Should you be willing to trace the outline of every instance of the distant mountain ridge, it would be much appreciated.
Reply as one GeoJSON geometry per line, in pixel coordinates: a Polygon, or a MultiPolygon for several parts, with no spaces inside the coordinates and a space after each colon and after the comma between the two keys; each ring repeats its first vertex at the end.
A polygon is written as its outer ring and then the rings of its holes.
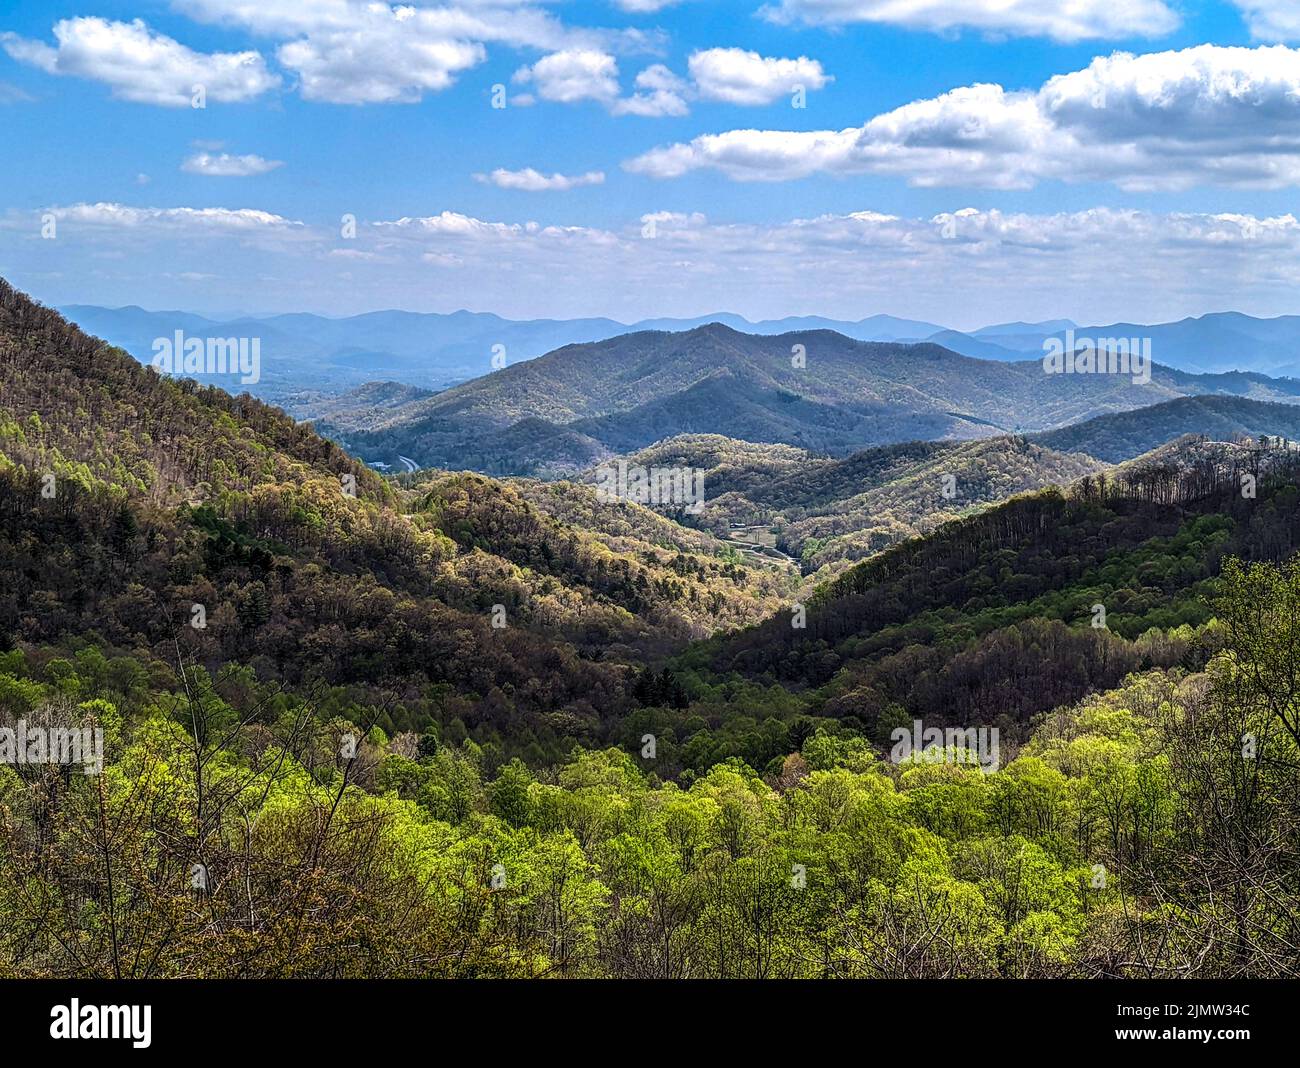
{"type": "Polygon", "coordinates": [[[948,332],[941,342],[962,354],[1014,360],[1041,356],[1048,340],[1067,340],[1067,331],[1073,330],[1075,340],[1117,338],[1150,340],[1154,361],[1197,373],[1220,373],[1235,370],[1248,370],[1275,376],[1300,376],[1300,315],[1261,319],[1231,311],[1191,317],[1176,322],[1153,324],[1125,322],[1086,326],[1067,322],[1038,324],[1042,329],[1016,329],[1027,324],[1009,324],[1003,328],[991,327],[968,334],[948,332]],[[990,344],[1009,352],[1000,357],[990,344]]]}
{"type": "Polygon", "coordinates": [[[1300,403],[1300,380],[1274,380],[1255,374],[1196,375],[1156,366],[1150,383],[1135,383],[1129,375],[1046,374],[1040,361],[989,361],[963,356],[935,344],[864,343],[826,330],[751,336],[717,323],[680,333],[651,331],[565,348],[390,410],[368,430],[324,417],[317,427],[368,460],[389,462],[401,454],[423,465],[472,469],[491,474],[533,474],[559,478],[585,469],[605,456],[630,452],[680,434],[719,434],[744,441],[792,445],[815,452],[842,455],[867,447],[921,440],[958,440],[1053,430],[1100,415],[1131,410],[1190,395],[1217,394],[1300,403]]]}
{"type": "Polygon", "coordinates": [[[853,321],[817,316],[796,316],[752,322],[737,314],[721,313],[685,318],[654,318],[628,324],[609,318],[514,320],[486,312],[423,313],[387,310],[340,318],[301,313],[215,318],[179,310],[148,311],[135,305],[113,309],[89,305],[66,305],[59,310],[87,331],[147,362],[155,339],[181,330],[195,336],[256,336],[262,339],[264,375],[249,391],[277,404],[293,404],[303,392],[339,392],[385,378],[425,389],[439,389],[483,375],[502,365],[522,362],[570,344],[589,343],[646,331],[680,332],[715,323],[758,337],[824,328],[858,341],[919,343],[927,340],[966,356],[1008,362],[1041,357],[1045,342],[1073,329],[1078,337],[1151,338],[1154,359],[1163,365],[1200,373],[1243,371],[1300,377],[1300,315],[1261,319],[1235,312],[1213,313],[1176,322],[1148,325],[1129,323],[1084,326],[1067,319],[996,324],[965,332],[930,322],[878,314],[853,321]]]}
{"type": "Polygon", "coordinates": [[[1225,465],[1249,455],[1279,457],[1300,451],[1300,405],[1269,403],[1231,396],[1193,396],[1096,418],[1037,435],[992,437],[974,441],[910,442],[863,450],[838,459],[815,456],[787,445],[762,445],[711,435],[681,436],[662,441],[628,456],[626,462],[646,467],[688,467],[706,470],[707,500],[696,522],[724,538],[735,528],[771,529],[776,547],[802,560],[806,571],[867,557],[905,538],[932,531],[946,521],[1021,493],[1051,486],[1067,487],[1084,476],[1165,466],[1225,465]],[[952,478],[950,498],[941,493],[944,477],[952,478]]]}
{"type": "Polygon", "coordinates": [[[123,349],[144,363],[152,359],[154,341],[180,330],[193,337],[261,337],[263,380],[250,387],[227,381],[211,382],[235,392],[247,390],[260,398],[291,407],[306,393],[341,392],[382,379],[427,389],[439,389],[487,374],[502,363],[517,364],[570,344],[598,341],[645,330],[689,330],[715,321],[752,334],[771,335],[798,329],[831,329],[859,340],[888,341],[925,336],[943,329],[936,324],[878,314],[854,323],[808,316],[752,323],[738,315],[721,314],[685,319],[659,318],[629,325],[602,317],[562,320],[512,320],[490,313],[459,311],[448,314],[388,310],[335,319],[304,312],[220,320],[180,310],[148,311],[135,305],[112,309],[89,305],[66,305],[57,309],[87,332],[123,349]]]}

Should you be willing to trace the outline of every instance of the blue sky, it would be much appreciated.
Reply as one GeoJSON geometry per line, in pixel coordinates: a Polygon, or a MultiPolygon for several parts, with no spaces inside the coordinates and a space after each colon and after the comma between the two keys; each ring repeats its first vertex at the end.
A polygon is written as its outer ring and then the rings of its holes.
{"type": "Polygon", "coordinates": [[[384,307],[490,310],[513,316],[697,314],[725,309],[760,318],[813,313],[855,318],[883,311],[966,327],[1001,318],[1162,319],[1231,307],[1262,315],[1299,311],[1300,234],[1293,217],[1300,165],[1299,5],[1289,0],[1011,0],[774,0],[708,0],[527,3],[487,0],[419,4],[409,17],[352,0],[184,0],[124,3],[76,0],[0,13],[0,271],[44,301],[344,314],[384,307]],[[189,107],[194,79],[208,80],[206,107],[189,107]],[[340,221],[355,215],[357,236],[342,238],[340,221]],[[490,106],[496,85],[506,86],[506,108],[490,106]],[[804,85],[806,107],[792,107],[793,86],[804,85]]]}

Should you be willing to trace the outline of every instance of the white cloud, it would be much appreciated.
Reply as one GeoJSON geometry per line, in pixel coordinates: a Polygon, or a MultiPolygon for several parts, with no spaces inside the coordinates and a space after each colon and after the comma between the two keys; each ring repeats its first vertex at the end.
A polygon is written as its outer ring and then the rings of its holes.
{"type": "Polygon", "coordinates": [[[1028,188],[1045,179],[1112,182],[1129,191],[1176,190],[1204,184],[1269,189],[1300,184],[1300,52],[1280,45],[1250,49],[1207,45],[1176,52],[1100,57],[1082,71],[1054,77],[1037,90],[1009,91],[998,85],[973,85],[906,105],[871,119],[865,125],[838,131],[733,130],[655,149],[625,164],[629,170],[667,179],[700,169],[715,169],[737,180],[782,180],[816,174],[880,173],[901,175],[918,186],[958,185],[993,188],[1028,188]]]}
{"type": "Polygon", "coordinates": [[[202,21],[237,26],[284,41],[276,53],[280,63],[297,74],[304,99],[346,104],[417,103],[426,93],[446,90],[464,72],[484,62],[490,44],[552,52],[591,51],[616,52],[649,50],[659,43],[659,36],[634,29],[617,31],[568,27],[537,4],[523,0],[467,0],[435,6],[393,5],[365,0],[173,0],[173,6],[202,21]]]}
{"type": "Polygon", "coordinates": [[[55,46],[6,33],[0,35],[0,43],[11,57],[52,74],[92,79],[110,86],[115,97],[136,102],[175,107],[190,106],[195,85],[202,85],[208,99],[223,102],[246,101],[277,87],[281,79],[268,71],[263,57],[256,51],[205,54],[193,50],[151,29],[140,19],[127,23],[92,17],[62,19],[54,25],[55,46]]]}
{"type": "Polygon", "coordinates": [[[6,82],[0,81],[0,104],[9,104],[21,102],[29,102],[34,99],[22,89],[6,82]]]}
{"type": "Polygon", "coordinates": [[[712,135],[703,135],[685,144],[680,143],[654,149],[626,163],[626,169],[658,178],[675,178],[698,169],[715,169],[737,180],[780,180],[804,177],[818,172],[847,169],[859,131],[852,129],[837,133],[830,131],[796,132],[743,129],[712,135]]]}
{"type": "Polygon", "coordinates": [[[298,74],[303,99],[345,104],[414,103],[421,99],[424,92],[445,90],[454,84],[456,75],[481,63],[486,57],[486,50],[480,43],[406,35],[398,20],[394,19],[361,35],[351,31],[323,32],[283,45],[276,54],[280,63],[298,74]]]}
{"type": "MultiPolygon", "coordinates": [[[[1235,214],[1164,214],[1103,208],[1068,213],[1033,214],[964,208],[924,218],[905,218],[868,209],[760,225],[713,223],[697,212],[653,211],[622,228],[606,229],[486,221],[455,213],[376,224],[371,230],[401,263],[456,263],[459,292],[447,298],[508,314],[611,315],[626,322],[639,316],[735,310],[754,318],[811,312],[855,319],[879,311],[968,326],[1005,319],[1071,316],[1082,321],[1173,318],[1236,306],[1263,315],[1293,309],[1295,287],[1300,284],[1300,224],[1292,214],[1266,218],[1235,214]]],[[[389,299],[401,285],[388,273],[374,277],[376,299],[389,299]]]]}
{"type": "Polygon", "coordinates": [[[530,66],[519,69],[512,78],[516,83],[533,86],[539,99],[564,104],[592,101],[602,104],[611,114],[653,117],[686,115],[689,109],[686,100],[687,84],[664,65],[655,64],[641,71],[634,81],[635,93],[626,97],[621,96],[618,65],[614,56],[598,50],[578,49],[549,54],[530,66]]]}
{"type": "Polygon", "coordinates": [[[133,207],[111,202],[98,202],[51,207],[44,210],[61,222],[66,221],[75,225],[104,229],[131,230],[176,230],[235,233],[260,230],[290,230],[304,227],[303,223],[257,209],[133,207]]]}
{"type": "Polygon", "coordinates": [[[633,14],[654,13],[681,2],[683,0],[613,0],[616,6],[622,10],[633,14]]]}
{"type": "Polygon", "coordinates": [[[190,156],[182,163],[181,170],[187,173],[211,176],[228,177],[239,177],[265,174],[283,165],[282,161],[266,159],[254,154],[241,155],[237,156],[226,153],[215,154],[204,151],[190,156]]]}
{"type": "Polygon", "coordinates": [[[762,57],[759,53],[738,48],[715,48],[692,53],[687,64],[701,98],[746,106],[766,105],[792,92],[797,85],[811,91],[821,89],[832,79],[824,73],[821,63],[803,56],[796,59],[762,57]]]}
{"type": "Polygon", "coordinates": [[[1115,40],[1134,36],[1153,37],[1169,33],[1181,24],[1178,16],[1164,0],[986,0],[776,0],[762,9],[763,15],[776,22],[803,22],[813,24],[879,23],[935,32],[970,29],[994,35],[1046,37],[1067,42],[1100,38],[1115,40]]]}
{"type": "Polygon", "coordinates": [[[1081,322],[1160,321],[1232,307],[1258,316],[1293,312],[1300,279],[1300,223],[1290,214],[1262,218],[1242,213],[1157,213],[1106,208],[1051,214],[1012,213],[961,206],[926,218],[906,218],[864,207],[859,211],[759,224],[721,224],[689,211],[653,212],[610,228],[486,220],[453,211],[360,225],[355,240],[343,240],[333,219],[308,225],[255,209],[134,208],[108,203],[50,209],[59,219],[58,241],[40,241],[40,212],[0,214],[0,249],[14,277],[67,277],[68,293],[48,292],[52,301],[167,305],[186,293],[168,288],[158,269],[219,275],[204,290],[216,307],[258,304],[272,311],[305,308],[340,314],[382,307],[477,308],[515,317],[608,315],[620,320],[732,310],[753,318],[815,313],[854,320],[879,311],[965,327],[996,321],[1069,316],[1081,322]]]}
{"type": "Polygon", "coordinates": [[[1291,41],[1300,40],[1300,5],[1294,0],[1231,0],[1241,11],[1253,36],[1257,39],[1272,41],[1291,41]]]}
{"type": "Polygon", "coordinates": [[[630,114],[645,117],[680,116],[687,114],[689,109],[686,99],[688,88],[685,82],[663,64],[654,64],[640,72],[635,80],[636,91],[630,96],[617,101],[611,106],[615,114],[630,114]]]}
{"type": "Polygon", "coordinates": [[[596,171],[574,176],[555,173],[548,176],[532,168],[513,171],[499,167],[488,174],[479,174],[474,177],[481,182],[490,183],[499,188],[534,192],[541,191],[566,191],[576,188],[604,184],[605,172],[596,171]]]}
{"type": "Polygon", "coordinates": [[[535,87],[537,98],[558,103],[599,102],[613,114],[652,117],[687,115],[691,97],[750,106],[768,104],[799,87],[821,89],[831,80],[819,62],[802,56],[797,59],[769,58],[737,48],[718,48],[694,52],[687,61],[693,82],[686,81],[663,64],[653,64],[637,74],[632,95],[621,96],[617,58],[606,52],[589,49],[568,50],[550,54],[514,73],[514,82],[535,87]]]}
{"type": "Polygon", "coordinates": [[[558,52],[547,55],[532,65],[521,68],[513,76],[516,83],[534,85],[538,97],[551,102],[566,103],[591,100],[609,104],[619,96],[618,69],[615,58],[607,53],[589,49],[578,49],[558,52]]]}

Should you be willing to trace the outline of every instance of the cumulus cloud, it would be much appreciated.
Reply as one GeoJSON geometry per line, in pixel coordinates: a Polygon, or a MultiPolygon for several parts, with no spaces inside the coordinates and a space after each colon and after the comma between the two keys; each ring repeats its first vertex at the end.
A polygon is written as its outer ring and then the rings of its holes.
{"type": "Polygon", "coordinates": [[[618,65],[614,55],[596,50],[580,49],[549,54],[530,66],[519,69],[512,78],[516,83],[531,86],[537,98],[556,103],[569,104],[587,101],[599,102],[613,115],[636,115],[644,117],[680,116],[688,112],[686,83],[663,64],[654,64],[638,73],[634,83],[634,92],[628,96],[621,96],[618,65]]]}
{"type": "Polygon", "coordinates": [[[1300,6],[1293,0],[1231,0],[1241,10],[1253,37],[1260,40],[1275,41],[1291,41],[1300,40],[1300,6]]]}
{"type": "Polygon", "coordinates": [[[543,57],[535,63],[517,70],[513,79],[516,83],[532,85],[538,97],[544,100],[560,103],[571,103],[588,100],[610,103],[617,98],[620,92],[617,63],[613,55],[591,49],[576,49],[553,53],[543,57]]]}
{"type": "Polygon", "coordinates": [[[282,79],[268,71],[263,57],[256,50],[236,53],[200,53],[152,30],[139,18],[128,23],[93,17],[62,19],[53,26],[55,46],[9,33],[0,34],[0,44],[11,57],[52,74],[92,79],[110,86],[115,97],[136,102],[175,107],[190,106],[195,85],[201,85],[209,99],[222,102],[246,101],[277,87],[282,79]]]}
{"type": "Polygon", "coordinates": [[[765,105],[791,93],[798,85],[810,90],[822,89],[831,79],[825,73],[820,62],[802,56],[796,59],[772,58],[738,48],[715,48],[695,52],[689,57],[688,68],[702,99],[748,106],[765,105]]]}
{"type": "Polygon", "coordinates": [[[284,41],[277,50],[278,62],[296,74],[305,99],[344,104],[416,103],[427,93],[445,90],[463,73],[486,60],[488,44],[565,53],[577,51],[634,52],[655,48],[660,38],[636,29],[618,31],[570,27],[529,0],[469,0],[437,6],[393,5],[365,0],[174,0],[174,6],[200,21],[237,26],[284,41]]]}
{"type": "Polygon", "coordinates": [[[486,57],[486,50],[481,43],[404,35],[400,21],[394,18],[362,36],[349,31],[323,32],[283,45],[276,54],[280,63],[298,74],[303,99],[346,104],[417,103],[425,92],[446,90],[454,83],[456,75],[481,63],[486,57]]]}
{"type": "Polygon", "coordinates": [[[252,176],[264,174],[283,165],[282,161],[266,159],[255,154],[233,155],[226,153],[215,154],[207,151],[201,151],[190,156],[182,163],[181,170],[187,173],[220,177],[235,177],[252,176]]]}
{"type": "Polygon", "coordinates": [[[436,215],[375,221],[368,228],[378,249],[404,263],[457,268],[455,286],[471,275],[484,290],[476,297],[467,290],[459,299],[463,305],[482,302],[483,298],[502,299],[509,289],[523,284],[555,291],[557,280],[567,272],[570,284],[596,285],[594,264],[604,263],[624,245],[616,234],[601,229],[583,226],[542,225],[534,221],[510,222],[484,220],[448,209],[436,215]],[[486,278],[488,263],[496,261],[500,272],[495,279],[486,278]]]}
{"type": "Polygon", "coordinates": [[[487,174],[479,174],[475,176],[478,181],[495,185],[499,188],[534,192],[543,191],[565,191],[581,187],[603,184],[606,176],[600,170],[574,176],[555,173],[548,176],[532,168],[517,170],[498,168],[487,174]]]}
{"type": "Polygon", "coordinates": [[[378,223],[371,230],[398,261],[434,266],[456,262],[456,284],[485,307],[521,314],[519,285],[526,283],[530,314],[607,314],[627,321],[638,316],[733,310],[756,317],[805,312],[857,318],[880,311],[967,326],[1005,319],[1070,316],[1082,321],[1169,318],[1237,305],[1265,314],[1291,308],[1300,278],[1300,224],[1292,214],[1263,219],[1247,214],[1164,214],[1105,208],[1054,214],[1013,213],[967,207],[917,219],[866,209],[766,224],[718,224],[695,212],[657,211],[615,229],[492,222],[455,213],[378,223]]]}
{"type": "MultiPolygon", "coordinates": [[[[771,21],[819,24],[878,23],[934,32],[969,29],[991,34],[1042,37],[1068,42],[1097,38],[1118,39],[1137,36],[1152,37],[1168,33],[1179,27],[1180,19],[1164,0],[1075,0],[999,0],[995,4],[985,0],[777,0],[761,10],[771,21]]],[[[1271,0],[1279,6],[1288,0],[1271,0]]]]}
{"type": "MultiPolygon", "coordinates": [[[[243,29],[271,40],[276,62],[289,73],[303,99],[338,104],[410,104],[455,85],[461,75],[486,61],[490,45],[544,52],[540,59],[519,69],[514,80],[533,89],[512,99],[522,107],[540,100],[562,103],[597,101],[614,115],[685,116],[692,96],[741,104],[769,103],[796,84],[819,89],[829,80],[816,60],[770,58],[738,49],[709,49],[691,58],[697,87],[658,63],[641,70],[629,95],[621,95],[617,56],[660,52],[665,39],[660,31],[571,27],[541,6],[539,0],[463,0],[432,7],[358,0],[173,0],[173,7],[198,21],[243,29]]],[[[14,58],[50,72],[106,81],[120,98],[174,106],[188,105],[195,84],[217,101],[246,100],[281,85],[281,77],[270,72],[260,52],[200,54],[152,30],[138,19],[128,24],[94,17],[61,20],[54,26],[55,45],[1,33],[0,44],[14,58]]]]}
{"type": "Polygon", "coordinates": [[[615,101],[611,110],[616,114],[629,114],[647,117],[680,116],[687,114],[689,110],[686,98],[689,89],[685,82],[663,64],[654,64],[639,73],[635,80],[635,91],[631,96],[615,101]]]}
{"type": "Polygon", "coordinates": [[[819,62],[802,56],[796,59],[765,57],[758,53],[737,48],[717,48],[693,52],[688,61],[690,81],[679,76],[663,64],[653,64],[637,74],[632,95],[620,96],[619,67],[613,54],[589,49],[558,51],[516,72],[514,82],[535,87],[538,98],[561,103],[598,101],[613,114],[653,117],[686,115],[689,110],[688,100],[696,98],[745,106],[767,105],[798,88],[819,90],[831,81],[819,62]]]}
{"type": "Polygon", "coordinates": [[[883,173],[901,175],[917,186],[956,185],[1011,189],[1031,187],[1043,179],[1113,182],[1127,191],[1176,190],[1206,184],[1253,188],[1280,188],[1300,182],[1300,52],[1281,45],[1251,49],[1208,46],[1137,56],[1125,52],[1097,58],[1084,70],[1054,77],[1037,90],[1007,90],[991,83],[962,87],[934,98],[917,101],[871,119],[863,126],[834,131],[735,130],[657,148],[624,164],[633,171],[665,179],[702,169],[717,170],[736,180],[783,180],[815,174],[883,173]]]}

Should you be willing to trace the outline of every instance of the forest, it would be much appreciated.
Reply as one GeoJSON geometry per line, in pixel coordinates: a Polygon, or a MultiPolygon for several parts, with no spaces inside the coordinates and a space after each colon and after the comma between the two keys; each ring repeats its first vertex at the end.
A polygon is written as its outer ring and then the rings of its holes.
{"type": "Polygon", "coordinates": [[[475,743],[362,726],[308,694],[259,685],[246,670],[209,674],[185,663],[171,671],[85,648],[69,659],[34,650],[0,657],[0,702],[29,715],[72,714],[105,730],[110,760],[103,777],[50,768],[1,767],[0,970],[19,976],[845,977],[1276,976],[1296,974],[1299,720],[1296,696],[1300,567],[1231,562],[1216,606],[1224,645],[1203,671],[1155,670],[1130,674],[1120,686],[1043,716],[1013,757],[992,773],[921,753],[901,764],[886,763],[862,738],[824,730],[785,739],[790,751],[767,776],[735,758],[686,783],[661,779],[654,756],[579,748],[544,770],[513,760],[493,767],[475,743]]]}
{"type": "MultiPolygon", "coordinates": [[[[935,978],[1295,976],[1299,930],[1300,577],[1296,455],[1282,439],[1231,446],[1183,438],[1143,458],[1019,493],[998,480],[1049,449],[1011,438],[1011,453],[901,446],[819,466],[780,488],[787,507],[838,505],[874,464],[887,501],[909,516],[938,454],[957,452],[990,477],[983,507],[944,514],[820,578],[744,560],[705,523],[693,528],[633,504],[602,506],[589,485],[438,471],[385,479],[306,426],[255,400],[161,377],[0,283],[0,738],[21,724],[102,731],[103,774],[68,766],[0,760],[0,977],[316,977],[935,978]],[[987,770],[934,750],[890,759],[891,733],[914,723],[998,729],[1001,760],[987,770]]],[[[737,452],[725,438],[703,442],[741,494],[760,496],[796,452],[784,446],[737,452]]]]}

